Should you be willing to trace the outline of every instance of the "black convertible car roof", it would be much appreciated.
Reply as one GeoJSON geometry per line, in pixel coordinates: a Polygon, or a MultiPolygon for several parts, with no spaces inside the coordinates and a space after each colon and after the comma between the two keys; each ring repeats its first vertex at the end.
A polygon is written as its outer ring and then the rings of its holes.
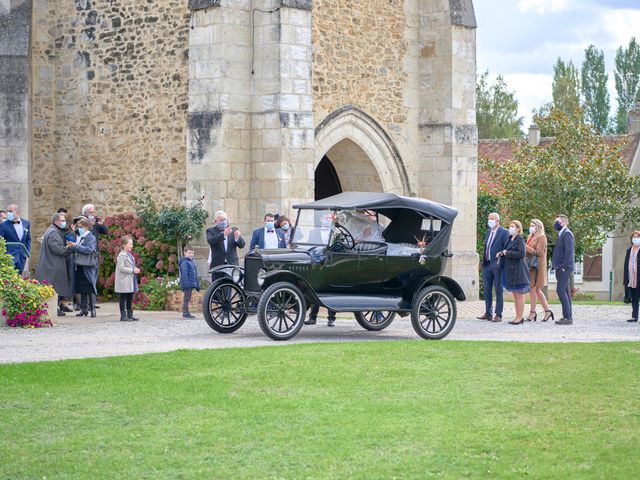
{"type": "Polygon", "coordinates": [[[448,223],[452,223],[459,211],[455,208],[421,198],[407,197],[389,193],[367,192],[355,192],[351,191],[342,193],[316,201],[302,204],[292,205],[296,209],[303,209],[322,210],[326,209],[339,210],[373,210],[381,212],[392,209],[407,209],[416,211],[428,216],[434,216],[448,223]]]}

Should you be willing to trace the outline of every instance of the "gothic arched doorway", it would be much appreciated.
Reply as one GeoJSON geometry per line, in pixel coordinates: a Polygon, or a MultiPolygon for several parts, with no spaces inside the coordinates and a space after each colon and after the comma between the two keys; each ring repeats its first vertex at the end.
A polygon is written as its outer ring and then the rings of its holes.
{"type": "Polygon", "coordinates": [[[342,191],[362,191],[395,193],[412,196],[412,191],[404,164],[391,138],[375,120],[362,111],[352,106],[345,106],[328,115],[316,128],[315,134],[316,176],[316,198],[318,198],[318,170],[325,168],[322,164],[328,161],[335,171],[342,191]]]}

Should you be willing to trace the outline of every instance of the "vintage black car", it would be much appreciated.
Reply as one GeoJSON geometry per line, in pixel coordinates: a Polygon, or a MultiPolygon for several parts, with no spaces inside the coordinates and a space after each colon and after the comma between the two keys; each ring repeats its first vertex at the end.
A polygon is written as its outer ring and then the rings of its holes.
{"type": "Polygon", "coordinates": [[[259,325],[264,334],[275,340],[287,340],[296,335],[303,326],[307,310],[313,303],[340,312],[353,312],[357,322],[367,330],[378,331],[387,327],[398,314],[401,318],[410,315],[414,330],[424,339],[441,339],[450,333],[456,321],[456,300],[465,300],[464,292],[457,282],[442,274],[449,254],[447,248],[457,209],[423,199],[406,197],[388,193],[346,192],[320,200],[293,206],[298,212],[289,247],[284,249],[256,250],[246,255],[244,269],[237,266],[221,266],[213,270],[217,278],[206,292],[203,304],[204,317],[211,328],[220,333],[231,333],[241,327],[249,314],[257,313],[259,325]]]}

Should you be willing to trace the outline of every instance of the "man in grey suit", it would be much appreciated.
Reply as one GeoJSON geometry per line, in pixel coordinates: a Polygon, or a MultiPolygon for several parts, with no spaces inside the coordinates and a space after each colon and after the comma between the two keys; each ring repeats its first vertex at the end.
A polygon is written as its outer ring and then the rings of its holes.
{"type": "Polygon", "coordinates": [[[485,303],[485,311],[483,315],[476,318],[483,320],[488,320],[494,322],[499,322],[502,320],[503,308],[503,296],[502,273],[498,262],[497,253],[505,249],[509,239],[509,234],[507,230],[500,225],[500,217],[498,213],[494,212],[488,215],[488,229],[485,236],[484,249],[484,253],[482,261],[483,279],[485,303]],[[495,316],[493,316],[492,299],[494,287],[495,288],[496,300],[495,316]]]}
{"type": "Polygon", "coordinates": [[[555,323],[559,325],[572,325],[573,321],[572,316],[572,311],[571,294],[569,284],[570,276],[574,270],[575,258],[575,241],[573,233],[568,228],[569,221],[567,216],[562,214],[557,214],[555,221],[554,226],[558,233],[558,239],[552,255],[552,268],[554,269],[557,282],[556,290],[562,307],[563,318],[559,319],[555,323]]]}

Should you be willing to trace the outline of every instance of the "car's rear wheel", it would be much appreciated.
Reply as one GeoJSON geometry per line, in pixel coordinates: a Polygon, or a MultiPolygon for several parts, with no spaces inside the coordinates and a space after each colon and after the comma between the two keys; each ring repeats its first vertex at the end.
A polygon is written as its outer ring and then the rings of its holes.
{"type": "Polygon", "coordinates": [[[220,333],[231,333],[235,331],[243,325],[247,317],[247,305],[244,293],[238,285],[226,278],[215,281],[210,285],[205,294],[203,304],[203,312],[205,320],[212,329],[220,333]]]}
{"type": "Polygon", "coordinates": [[[453,328],[456,318],[456,303],[449,291],[441,286],[431,285],[419,291],[414,297],[413,307],[411,315],[411,319],[413,327],[417,334],[423,338],[428,339],[441,339],[447,336],[453,328]]]}
{"type": "Polygon", "coordinates": [[[288,282],[279,282],[270,286],[263,292],[258,305],[258,322],[263,333],[274,340],[287,340],[293,337],[299,332],[302,327],[305,317],[306,308],[305,299],[299,288],[288,282]]]}
{"type": "Polygon", "coordinates": [[[355,312],[354,315],[357,322],[365,329],[371,331],[380,331],[388,327],[393,321],[395,317],[395,312],[383,311],[367,311],[363,312],[355,312]]]}

